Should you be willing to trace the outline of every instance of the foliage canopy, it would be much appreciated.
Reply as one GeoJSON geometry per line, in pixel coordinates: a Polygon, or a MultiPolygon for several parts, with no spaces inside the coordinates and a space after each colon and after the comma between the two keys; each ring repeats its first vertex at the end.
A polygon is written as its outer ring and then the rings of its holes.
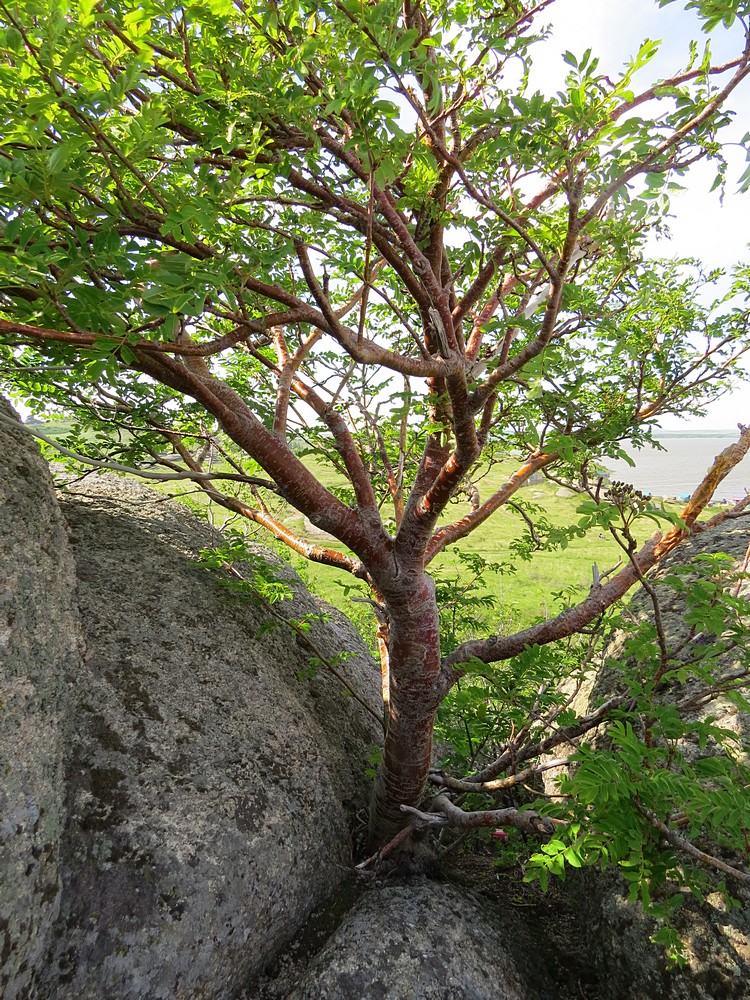
{"type": "MultiPolygon", "coordinates": [[[[750,433],[719,459],[674,525],[664,510],[624,489],[602,490],[595,463],[647,438],[663,413],[697,413],[738,375],[734,363],[748,347],[748,267],[705,275],[696,264],[644,260],[643,241],[668,211],[670,193],[693,163],[710,159],[724,184],[721,136],[733,92],[750,72],[746,2],[701,0],[689,3],[706,30],[733,25],[740,42],[736,59],[714,66],[709,43],[691,45],[684,67],[644,88],[638,84],[659,46],[647,39],[614,80],[602,72],[592,51],[565,54],[568,74],[560,92],[546,95],[530,85],[532,60],[545,57],[544,2],[465,0],[323,0],[43,2],[0,3],[1,200],[0,359],[5,384],[41,411],[53,404],[78,418],[68,446],[90,452],[93,428],[99,459],[194,479],[213,501],[262,526],[302,556],[347,570],[370,589],[383,671],[385,742],[372,805],[372,844],[388,840],[421,803],[430,771],[434,715],[463,676],[470,710],[484,684],[492,684],[505,723],[486,739],[486,768],[472,758],[477,793],[519,786],[519,763],[554,749],[566,698],[557,684],[584,657],[591,630],[618,599],[686,535],[723,475],[749,449],[750,433]],[[428,564],[513,500],[520,486],[541,471],[588,494],[570,531],[609,531],[623,549],[623,566],[560,615],[519,632],[492,633],[491,606],[466,608],[442,622],[428,564]],[[343,545],[319,544],[294,530],[278,502],[291,505],[343,545]],[[499,456],[517,456],[517,469],[485,496],[481,478],[499,456]],[[304,453],[330,465],[343,485],[331,488],[314,475],[304,453]],[[667,531],[641,544],[655,521],[667,531]],[[541,648],[579,634],[582,643],[541,648]]],[[[637,809],[622,768],[615,793],[607,757],[579,749],[572,834],[543,848],[542,872],[610,852],[616,861],[658,846],[653,804],[637,809]],[[651,839],[618,840],[600,807],[603,795],[624,804],[611,822],[639,822],[651,839]]],[[[566,720],[574,742],[618,713],[611,736],[620,753],[665,763],[632,721],[653,718],[652,694],[669,671],[662,648],[647,693],[623,695],[597,720],[566,720]]],[[[513,807],[504,822],[548,832],[550,819],[513,807]]],[[[450,797],[440,796],[440,822],[462,822],[450,797]]],[[[544,543],[527,512],[527,552],[544,543]]],[[[495,812],[479,809],[470,815],[494,823],[495,812]]]]}

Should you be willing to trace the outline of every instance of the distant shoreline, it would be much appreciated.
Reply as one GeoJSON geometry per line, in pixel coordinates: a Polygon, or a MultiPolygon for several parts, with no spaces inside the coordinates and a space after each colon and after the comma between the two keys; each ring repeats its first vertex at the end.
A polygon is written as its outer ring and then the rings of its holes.
{"type": "MultiPolygon", "coordinates": [[[[719,453],[738,440],[738,430],[706,430],[702,431],[654,431],[655,445],[638,448],[626,446],[634,466],[623,459],[606,459],[600,463],[606,467],[610,479],[628,482],[636,488],[656,498],[677,498],[680,503],[683,497],[689,496],[701,481],[719,453]]],[[[719,485],[713,502],[731,502],[743,498],[750,488],[750,456],[746,456],[719,485]]]]}
{"type": "Polygon", "coordinates": [[[738,438],[738,431],[735,427],[734,429],[718,430],[686,431],[659,431],[654,433],[654,437],[658,440],[665,438],[717,438],[721,437],[734,438],[738,438]]]}

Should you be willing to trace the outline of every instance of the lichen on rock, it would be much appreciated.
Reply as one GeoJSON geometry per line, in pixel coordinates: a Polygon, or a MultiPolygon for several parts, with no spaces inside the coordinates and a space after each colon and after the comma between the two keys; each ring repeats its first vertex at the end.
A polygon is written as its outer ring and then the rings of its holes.
{"type": "MultiPolygon", "coordinates": [[[[73,561],[67,546],[66,529],[57,504],[48,469],[33,438],[20,424],[15,428],[5,421],[0,423],[0,699],[0,994],[6,1000],[33,995],[60,899],[58,860],[60,834],[64,822],[62,768],[65,723],[69,708],[69,685],[79,661],[79,636],[74,596],[75,582],[73,561]]],[[[0,398],[0,414],[16,418],[11,407],[0,398]]]]}
{"type": "MultiPolygon", "coordinates": [[[[288,942],[310,911],[337,888],[350,866],[350,823],[368,795],[364,775],[370,748],[381,736],[378,724],[332,675],[307,670],[309,655],[287,626],[264,632],[268,609],[247,597],[230,594],[198,560],[199,550],[217,544],[217,533],[166,497],[114,476],[91,476],[56,500],[46,464],[27,430],[1,422],[0,431],[0,656],[3,683],[0,710],[0,946],[3,1000],[101,1000],[229,999],[288,942]]],[[[328,656],[345,646],[351,657],[338,667],[363,700],[377,704],[380,673],[355,632],[339,615],[330,628],[314,599],[284,564],[293,593],[281,616],[310,619],[315,643],[328,656]]]]}
{"type": "MultiPolygon", "coordinates": [[[[62,847],[63,897],[56,944],[45,975],[54,998],[230,997],[288,939],[313,906],[332,891],[346,872],[352,803],[362,802],[367,749],[378,736],[375,722],[327,674],[304,679],[305,655],[288,629],[263,633],[264,607],[229,594],[197,560],[199,550],[217,541],[213,531],[161,495],[112,477],[98,477],[61,499],[78,571],[78,600],[87,648],[76,686],[77,725],[69,743],[66,766],[68,820],[62,847]],[[321,697],[309,698],[311,685],[321,697]]],[[[352,630],[348,672],[368,697],[377,691],[377,670],[352,630]]],[[[297,585],[293,612],[300,617],[318,607],[297,585]]],[[[318,623],[315,634],[322,645],[341,642],[318,623]]]]}

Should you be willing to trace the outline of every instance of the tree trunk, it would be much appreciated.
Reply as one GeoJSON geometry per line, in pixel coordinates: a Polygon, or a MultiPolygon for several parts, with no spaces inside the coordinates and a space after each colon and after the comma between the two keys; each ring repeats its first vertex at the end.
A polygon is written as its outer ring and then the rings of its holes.
{"type": "Polygon", "coordinates": [[[384,595],[389,617],[390,707],[383,757],[374,786],[370,815],[370,845],[375,849],[387,842],[405,825],[406,817],[400,808],[402,804],[417,806],[422,796],[431,764],[433,725],[438,702],[436,691],[440,662],[439,621],[434,584],[428,576],[420,572],[417,577],[399,584],[397,579],[384,595]]]}

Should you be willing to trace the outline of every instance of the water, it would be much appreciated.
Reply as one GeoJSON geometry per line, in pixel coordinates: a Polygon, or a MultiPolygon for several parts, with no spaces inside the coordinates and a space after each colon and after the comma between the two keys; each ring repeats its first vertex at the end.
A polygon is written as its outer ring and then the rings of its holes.
{"type": "MultiPolygon", "coordinates": [[[[628,452],[636,463],[635,469],[623,460],[606,460],[606,465],[612,479],[624,481],[653,496],[681,496],[691,494],[712,464],[714,457],[729,445],[737,441],[739,431],[718,432],[690,432],[664,432],[657,438],[664,451],[648,448],[628,452]]],[[[750,491],[750,454],[721,482],[714,499],[737,500],[750,491]]]]}

